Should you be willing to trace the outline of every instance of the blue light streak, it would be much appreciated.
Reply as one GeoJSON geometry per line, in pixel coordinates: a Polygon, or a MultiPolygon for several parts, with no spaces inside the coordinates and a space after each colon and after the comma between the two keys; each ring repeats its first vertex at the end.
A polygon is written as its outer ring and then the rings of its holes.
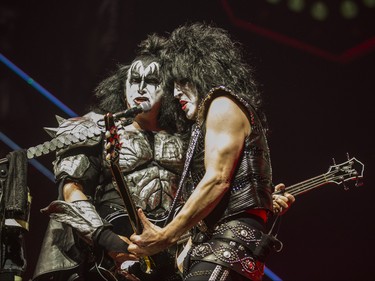
{"type": "Polygon", "coordinates": [[[50,101],[71,117],[74,117],[79,116],[78,115],[48,91],[35,81],[29,76],[9,60],[3,55],[0,52],[0,61],[4,63],[7,66],[19,76],[26,81],[29,85],[33,87],[40,93],[50,101]]]}
{"type": "Polygon", "coordinates": [[[268,268],[266,266],[264,270],[265,275],[267,275],[271,280],[276,281],[281,281],[283,280],[268,268]]]}

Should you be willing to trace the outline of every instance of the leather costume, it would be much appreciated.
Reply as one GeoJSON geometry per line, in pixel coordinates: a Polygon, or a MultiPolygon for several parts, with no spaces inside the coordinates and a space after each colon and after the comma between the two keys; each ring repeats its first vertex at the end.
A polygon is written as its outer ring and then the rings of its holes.
{"type": "MultiPolygon", "coordinates": [[[[141,207],[145,213],[154,223],[162,225],[163,220],[167,216],[176,191],[180,174],[184,163],[185,147],[184,143],[178,135],[171,135],[165,132],[148,132],[135,129],[132,124],[125,127],[120,121],[116,123],[121,144],[119,164],[125,180],[132,194],[136,206],[141,207]]],[[[101,217],[105,220],[105,224],[112,223],[114,232],[129,237],[133,232],[128,222],[122,199],[113,184],[109,164],[105,157],[104,125],[103,116],[92,112],[82,117],[61,120],[56,136],[67,135],[75,135],[84,132],[79,141],[65,148],[60,149],[54,162],[54,171],[57,179],[60,183],[59,198],[62,199],[62,188],[64,181],[70,180],[80,183],[84,188],[84,192],[92,201],[101,217]]],[[[34,275],[34,280],[42,280],[59,271],[76,271],[85,259],[91,259],[92,252],[84,257],[86,247],[79,246],[83,242],[76,239],[71,227],[53,220],[50,220],[34,275]]]]}
{"type": "Polygon", "coordinates": [[[231,96],[243,105],[248,114],[251,126],[251,134],[244,141],[244,148],[237,165],[230,188],[218,205],[199,225],[191,252],[190,260],[186,260],[184,271],[196,262],[202,261],[221,265],[235,271],[252,280],[260,280],[263,274],[263,263],[253,255],[262,238],[264,229],[264,222],[256,217],[247,213],[248,210],[257,209],[263,209],[269,212],[272,210],[272,172],[268,146],[265,134],[262,128],[261,122],[251,105],[242,98],[226,88],[221,86],[211,90],[208,95],[199,106],[198,113],[197,126],[201,129],[193,154],[190,170],[190,182],[184,192],[185,196],[189,195],[205,174],[204,161],[204,154],[205,118],[210,102],[216,97],[223,95],[231,96]]]}

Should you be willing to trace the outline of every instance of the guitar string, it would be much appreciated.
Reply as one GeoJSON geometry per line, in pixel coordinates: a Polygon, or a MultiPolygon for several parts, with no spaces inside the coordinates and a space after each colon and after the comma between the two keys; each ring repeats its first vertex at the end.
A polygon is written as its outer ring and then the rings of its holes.
{"type": "Polygon", "coordinates": [[[324,174],[302,182],[291,186],[285,189],[285,192],[287,192],[295,196],[301,194],[310,190],[316,187],[318,187],[327,183],[333,180],[336,177],[324,174]]]}

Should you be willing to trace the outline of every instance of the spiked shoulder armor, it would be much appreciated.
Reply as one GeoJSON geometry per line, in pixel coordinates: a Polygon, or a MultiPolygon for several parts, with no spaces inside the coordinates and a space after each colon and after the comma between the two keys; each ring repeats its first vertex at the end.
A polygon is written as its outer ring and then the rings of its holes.
{"type": "Polygon", "coordinates": [[[91,112],[81,117],[66,119],[58,119],[59,126],[55,131],[55,139],[59,139],[60,146],[56,150],[56,159],[54,162],[54,172],[57,179],[67,176],[74,179],[82,179],[87,177],[88,172],[92,166],[93,160],[98,154],[96,148],[101,141],[105,129],[99,125],[102,115],[91,112]]]}
{"type": "Polygon", "coordinates": [[[68,150],[78,147],[87,146],[85,147],[95,146],[101,141],[104,128],[99,126],[98,123],[101,120],[102,116],[93,112],[91,112],[81,117],[66,119],[58,119],[59,127],[56,129],[55,138],[63,140],[63,144],[57,151],[57,156],[64,154],[68,150]]]}

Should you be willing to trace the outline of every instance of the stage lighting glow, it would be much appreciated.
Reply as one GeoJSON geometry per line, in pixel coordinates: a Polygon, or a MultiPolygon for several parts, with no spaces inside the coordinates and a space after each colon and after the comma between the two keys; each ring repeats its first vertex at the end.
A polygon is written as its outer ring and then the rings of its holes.
{"type": "Polygon", "coordinates": [[[289,0],[287,4],[288,8],[293,11],[296,12],[301,12],[305,7],[305,1],[303,0],[289,0]]]}
{"type": "Polygon", "coordinates": [[[347,19],[351,19],[355,18],[358,14],[358,8],[357,4],[353,1],[351,1],[347,0],[343,2],[340,7],[341,13],[342,16],[347,19]]]}
{"type": "Polygon", "coordinates": [[[328,8],[326,4],[320,1],[319,2],[315,2],[312,6],[311,10],[311,14],[313,18],[319,21],[323,21],[327,19],[329,12],[328,8]]]}

